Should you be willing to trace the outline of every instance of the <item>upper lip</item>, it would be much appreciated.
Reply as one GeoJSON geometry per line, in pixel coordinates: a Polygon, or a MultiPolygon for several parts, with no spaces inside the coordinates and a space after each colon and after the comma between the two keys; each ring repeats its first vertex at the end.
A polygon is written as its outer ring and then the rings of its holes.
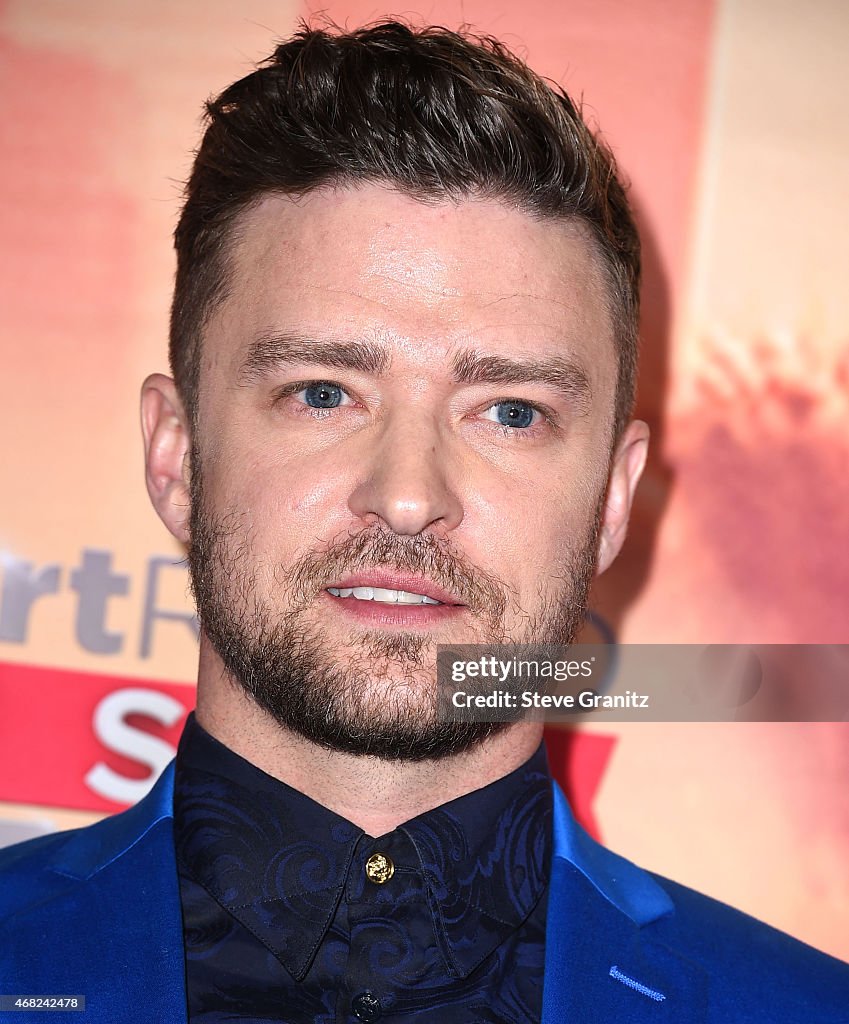
{"type": "Polygon", "coordinates": [[[441,603],[458,605],[463,603],[454,595],[421,576],[403,573],[387,569],[374,569],[348,574],[327,586],[336,589],[343,589],[368,586],[392,590],[399,590],[428,597],[441,603]]]}

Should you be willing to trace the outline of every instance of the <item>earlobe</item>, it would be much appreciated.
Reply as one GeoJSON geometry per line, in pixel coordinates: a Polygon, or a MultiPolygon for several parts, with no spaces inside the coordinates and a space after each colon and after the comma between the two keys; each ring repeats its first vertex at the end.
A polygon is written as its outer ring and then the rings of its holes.
{"type": "Polygon", "coordinates": [[[601,527],[596,573],[601,574],[610,566],[618,554],[624,542],[636,488],[644,468],[648,451],[649,429],[645,421],[635,420],[628,425],[617,446],[612,463],[601,527]]]}
{"type": "Polygon", "coordinates": [[[189,457],[191,441],[188,421],[174,381],[163,374],[152,374],[143,382],[141,396],[141,419],[145,450],[146,484],[151,501],[158,514],[174,537],[186,544],[189,538],[189,457]]]}

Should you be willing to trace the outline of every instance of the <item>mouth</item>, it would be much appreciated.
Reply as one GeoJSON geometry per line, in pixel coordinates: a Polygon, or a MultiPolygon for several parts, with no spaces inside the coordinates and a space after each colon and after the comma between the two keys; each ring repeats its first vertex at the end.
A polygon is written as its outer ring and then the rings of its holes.
{"type": "Polygon", "coordinates": [[[359,618],[399,626],[423,625],[443,621],[446,615],[453,616],[467,607],[453,594],[424,577],[385,570],[369,570],[337,580],[323,591],[334,606],[359,618]]]}
{"type": "Polygon", "coordinates": [[[387,604],[420,605],[440,605],[444,603],[424,595],[403,590],[396,590],[367,586],[351,588],[338,588],[328,587],[327,590],[333,597],[346,598],[352,597],[359,601],[372,601],[387,604]]]}

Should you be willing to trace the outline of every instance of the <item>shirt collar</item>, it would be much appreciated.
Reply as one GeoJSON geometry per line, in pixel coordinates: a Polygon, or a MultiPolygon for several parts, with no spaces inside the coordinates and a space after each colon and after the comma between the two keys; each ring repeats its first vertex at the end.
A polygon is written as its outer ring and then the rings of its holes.
{"type": "Polygon", "coordinates": [[[436,938],[450,974],[464,978],[527,918],[544,893],[550,871],[552,794],[544,744],[527,762],[503,778],[405,822],[386,836],[371,839],[358,827],[293,788],[269,776],[206,733],[191,714],[186,724],[177,753],[174,807],[178,866],[206,889],[215,900],[262,941],[297,981],[303,979],[336,913],[353,866],[384,848],[408,856],[407,870],[420,870],[436,938]]]}
{"type": "Polygon", "coordinates": [[[552,790],[545,748],[543,743],[529,760],[507,776],[419,816],[398,827],[414,844],[426,882],[438,938],[443,941],[443,954],[452,973],[464,978],[494,949],[524,922],[536,905],[547,886],[550,871],[552,790]]]}

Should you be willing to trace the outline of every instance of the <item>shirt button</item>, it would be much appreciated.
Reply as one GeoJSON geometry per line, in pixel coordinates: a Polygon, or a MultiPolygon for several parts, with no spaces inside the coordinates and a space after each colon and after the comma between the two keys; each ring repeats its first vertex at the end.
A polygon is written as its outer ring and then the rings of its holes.
{"type": "Polygon", "coordinates": [[[355,1015],[359,1020],[366,1022],[372,1022],[378,1020],[382,1014],[382,1008],[379,1000],[370,991],[365,991],[355,996],[352,1000],[352,1008],[355,1015]]]}
{"type": "Polygon", "coordinates": [[[394,872],[394,863],[389,857],[379,853],[374,853],[367,860],[365,864],[365,872],[368,879],[376,884],[382,885],[390,879],[394,872]]]}

